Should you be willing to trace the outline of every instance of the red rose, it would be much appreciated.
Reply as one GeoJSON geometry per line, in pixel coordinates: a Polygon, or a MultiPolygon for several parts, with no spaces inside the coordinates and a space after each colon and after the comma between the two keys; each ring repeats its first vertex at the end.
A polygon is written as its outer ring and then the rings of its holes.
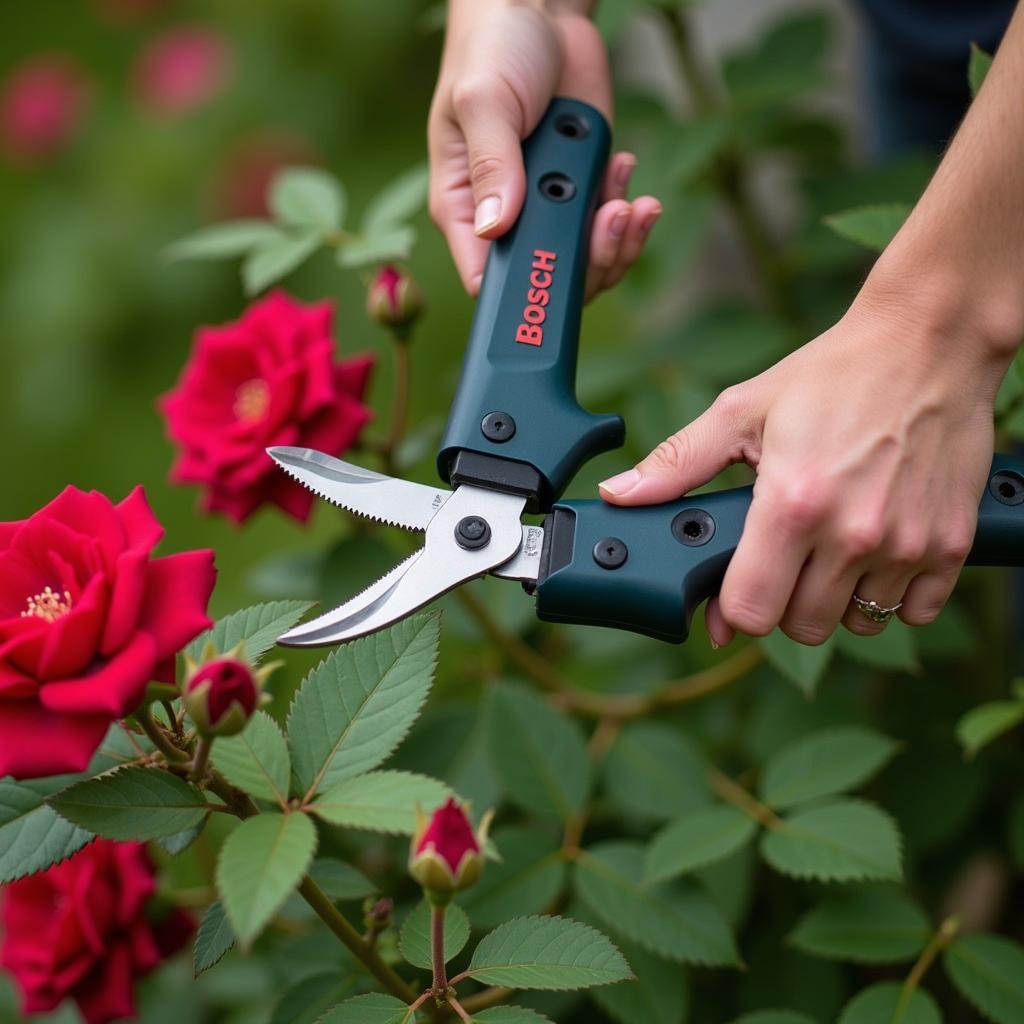
{"type": "Polygon", "coordinates": [[[33,163],[50,156],[65,146],[79,128],[89,103],[90,89],[86,78],[71,58],[61,54],[41,54],[29,58],[9,73],[0,94],[0,137],[9,156],[21,163],[33,163]]]}
{"type": "Polygon", "coordinates": [[[240,523],[262,504],[270,501],[303,522],[308,516],[315,496],[276,468],[264,449],[278,445],[306,446],[339,456],[353,444],[372,414],[362,401],[374,360],[370,355],[356,356],[335,364],[331,333],[334,305],[329,301],[305,306],[278,290],[251,305],[236,323],[199,329],[191,359],[184,369],[177,388],[160,400],[170,437],[181,449],[171,475],[174,482],[204,485],[204,510],[223,513],[240,523]]]}
{"type": "Polygon", "coordinates": [[[180,948],[195,928],[189,915],[174,909],[158,924],[153,926],[144,912],[155,890],[155,873],[144,846],[98,840],[58,866],[3,887],[0,914],[4,936],[0,954],[0,964],[12,974],[21,988],[25,1014],[49,1012],[70,996],[77,1004],[87,1024],[103,1024],[135,1015],[134,982],[180,948]]]}
{"type": "Polygon", "coordinates": [[[208,103],[223,89],[230,74],[232,59],[228,43],[217,31],[200,25],[174,27],[153,40],[139,55],[134,72],[135,89],[138,98],[145,107],[162,116],[180,116],[208,103]]]}
{"type": "Polygon", "coordinates": [[[491,818],[490,812],[485,816],[475,833],[465,808],[452,797],[436,810],[430,819],[420,816],[411,845],[409,867],[411,876],[422,885],[434,902],[442,902],[454,892],[471,886],[479,880],[484,868],[484,851],[491,818]]]}
{"type": "Polygon", "coordinates": [[[25,521],[0,523],[0,773],[26,779],[83,770],[112,722],[137,709],[150,680],[173,681],[175,653],[211,623],[205,612],[215,577],[212,551],[193,551],[152,559],[150,554],[163,535],[140,486],[117,506],[101,494],[71,487],[25,521]]]}

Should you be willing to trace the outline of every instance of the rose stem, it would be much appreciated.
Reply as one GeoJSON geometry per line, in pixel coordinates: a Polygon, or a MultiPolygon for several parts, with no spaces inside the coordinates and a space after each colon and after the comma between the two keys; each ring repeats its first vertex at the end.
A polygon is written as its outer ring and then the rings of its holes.
{"type": "Polygon", "coordinates": [[[446,973],[444,925],[446,906],[431,905],[431,940],[433,971],[433,990],[436,998],[443,998],[448,988],[446,973]]]}

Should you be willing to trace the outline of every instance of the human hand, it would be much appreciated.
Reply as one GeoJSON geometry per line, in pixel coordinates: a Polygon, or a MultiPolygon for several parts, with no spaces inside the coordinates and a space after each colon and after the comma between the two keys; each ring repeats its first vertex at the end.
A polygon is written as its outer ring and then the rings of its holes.
{"type": "Polygon", "coordinates": [[[760,637],[778,626],[796,642],[822,644],[840,623],[859,635],[883,630],[851,604],[853,594],[889,608],[902,602],[898,617],[912,626],[934,621],[950,594],[972,544],[979,503],[992,457],[994,397],[1012,355],[1012,347],[994,348],[963,323],[936,325],[911,302],[866,287],[841,322],[757,377],[726,390],[704,414],[664,442],[634,468],[601,484],[601,495],[617,505],[651,504],[673,499],[708,482],[730,463],[745,462],[757,471],[754,495],[738,548],[728,568],[719,596],[708,603],[706,622],[713,644],[728,644],[736,631],[760,637]]]}
{"type": "MultiPolygon", "coordinates": [[[[556,93],[590,103],[611,120],[611,87],[607,58],[600,34],[590,19],[567,4],[547,9],[490,0],[469,0],[463,5],[453,4],[442,66],[430,113],[428,132],[430,156],[430,212],[445,235],[466,290],[474,296],[479,290],[489,244],[512,226],[522,206],[526,186],[520,143],[533,130],[556,93]]],[[[611,157],[593,225],[586,297],[617,283],[637,258],[662,209],[657,199],[646,195],[629,203],[625,194],[636,163],[634,155],[620,151],[611,157]]]]}

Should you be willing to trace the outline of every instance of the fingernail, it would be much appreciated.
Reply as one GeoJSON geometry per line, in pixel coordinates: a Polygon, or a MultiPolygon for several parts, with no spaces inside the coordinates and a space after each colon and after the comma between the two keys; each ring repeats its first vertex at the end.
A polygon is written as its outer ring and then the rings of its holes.
{"type": "Polygon", "coordinates": [[[611,236],[616,239],[621,238],[625,231],[630,217],[630,210],[624,209],[614,215],[609,225],[609,232],[611,236]]]}
{"type": "Polygon", "coordinates": [[[621,496],[633,489],[640,480],[641,474],[634,468],[623,472],[598,484],[600,489],[614,496],[621,496]]]}
{"type": "Polygon", "coordinates": [[[501,215],[501,199],[496,196],[487,196],[477,205],[475,213],[474,230],[477,235],[488,230],[496,225],[501,215]]]}
{"type": "Polygon", "coordinates": [[[645,218],[641,225],[641,234],[644,238],[648,235],[659,218],[662,211],[659,209],[648,214],[645,218]]]}
{"type": "Polygon", "coordinates": [[[637,164],[635,158],[630,157],[622,160],[616,174],[616,184],[623,189],[627,187],[637,164]]]}
{"type": "Polygon", "coordinates": [[[715,637],[709,635],[710,646],[714,650],[719,650],[721,645],[713,638],[715,637]]]}

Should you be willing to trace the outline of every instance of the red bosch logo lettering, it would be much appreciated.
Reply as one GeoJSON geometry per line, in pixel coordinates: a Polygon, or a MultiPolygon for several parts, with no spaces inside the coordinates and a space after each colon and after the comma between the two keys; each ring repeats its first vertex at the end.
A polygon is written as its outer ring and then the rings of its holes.
{"type": "Polygon", "coordinates": [[[533,252],[534,257],[529,280],[530,286],[527,293],[527,302],[522,315],[523,322],[518,325],[515,336],[515,342],[535,346],[541,346],[543,342],[543,324],[547,315],[546,311],[550,298],[550,289],[555,268],[556,253],[538,249],[533,252]]]}

